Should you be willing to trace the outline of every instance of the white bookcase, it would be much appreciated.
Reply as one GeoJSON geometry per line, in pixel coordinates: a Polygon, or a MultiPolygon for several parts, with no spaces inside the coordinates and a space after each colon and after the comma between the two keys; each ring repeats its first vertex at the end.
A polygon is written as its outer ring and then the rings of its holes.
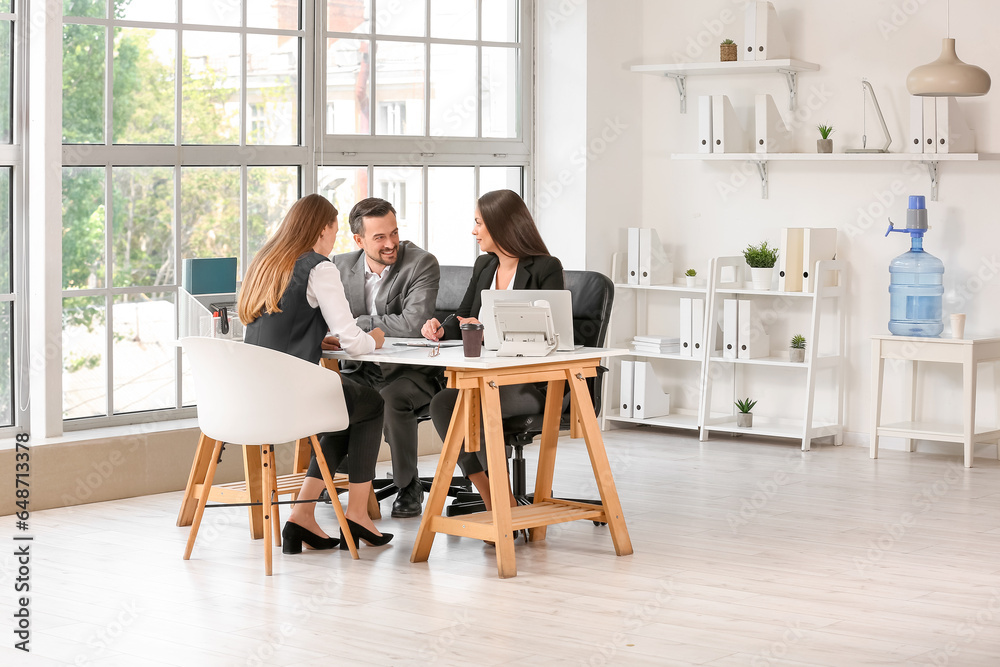
{"type": "Polygon", "coordinates": [[[818,282],[815,292],[785,292],[745,289],[741,279],[746,265],[743,256],[713,259],[709,280],[706,319],[708,349],[712,351],[703,367],[700,440],[707,440],[713,431],[799,439],[803,451],[808,451],[813,438],[833,436],[835,445],[842,444],[845,394],[847,270],[844,262],[837,260],[819,261],[814,269],[818,282]],[[716,350],[725,299],[750,300],[764,313],[770,315],[770,349],[768,355],[755,358],[724,358],[722,350],[716,350]],[[737,427],[735,399],[748,397],[758,400],[752,428],[737,427]],[[807,341],[805,362],[790,362],[788,350],[791,334],[804,332],[807,341]]]}

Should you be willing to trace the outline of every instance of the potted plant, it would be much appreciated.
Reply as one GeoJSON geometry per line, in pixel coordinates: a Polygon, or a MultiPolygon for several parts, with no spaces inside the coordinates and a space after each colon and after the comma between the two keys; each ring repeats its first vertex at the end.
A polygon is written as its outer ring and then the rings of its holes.
{"type": "Polygon", "coordinates": [[[694,287],[697,273],[695,269],[691,268],[685,272],[685,281],[687,287],[694,287]]]}
{"type": "Polygon", "coordinates": [[[726,39],[720,43],[720,59],[722,62],[737,61],[737,44],[731,39],[726,39]]]}
{"type": "Polygon", "coordinates": [[[806,343],[806,339],[800,334],[796,334],[791,338],[789,354],[790,354],[790,362],[804,362],[806,343]]]}
{"type": "Polygon", "coordinates": [[[748,398],[735,401],[735,404],[739,411],[736,416],[737,418],[737,426],[741,428],[748,428],[752,427],[752,421],[753,415],[751,411],[758,401],[752,400],[748,397],[748,398]]]}
{"type": "Polygon", "coordinates": [[[822,138],[817,141],[817,153],[833,153],[833,142],[829,137],[835,129],[831,126],[823,124],[817,126],[822,138]]]}
{"type": "Polygon", "coordinates": [[[769,247],[766,241],[756,246],[749,244],[743,253],[746,263],[750,266],[751,272],[753,289],[764,290],[769,290],[771,285],[773,269],[778,257],[778,249],[769,247]]]}

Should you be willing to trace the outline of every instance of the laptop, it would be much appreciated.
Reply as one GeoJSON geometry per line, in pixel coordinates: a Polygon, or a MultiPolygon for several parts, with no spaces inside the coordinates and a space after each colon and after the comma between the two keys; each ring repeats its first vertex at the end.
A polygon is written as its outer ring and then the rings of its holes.
{"type": "Polygon", "coordinates": [[[484,326],[484,345],[487,350],[497,350],[501,344],[494,316],[494,303],[498,302],[517,303],[529,305],[538,305],[537,301],[547,301],[550,307],[555,332],[559,337],[558,351],[574,351],[573,317],[571,292],[567,290],[483,290],[481,294],[482,304],[478,319],[484,326]]]}

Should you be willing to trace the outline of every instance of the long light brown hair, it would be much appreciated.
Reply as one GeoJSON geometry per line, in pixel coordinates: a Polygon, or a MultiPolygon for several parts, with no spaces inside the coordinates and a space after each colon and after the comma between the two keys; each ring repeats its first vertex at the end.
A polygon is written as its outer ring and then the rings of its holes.
{"type": "Polygon", "coordinates": [[[240,321],[245,325],[260,317],[262,313],[280,313],[279,303],[291,279],[296,261],[301,255],[314,247],[323,230],[336,222],[338,211],[329,200],[318,194],[311,194],[297,201],[290,209],[276,231],[267,241],[251,262],[241,288],[238,303],[240,321]]]}
{"type": "Polygon", "coordinates": [[[535,256],[546,256],[550,254],[524,202],[518,194],[510,190],[497,190],[486,193],[479,198],[478,205],[481,217],[492,239],[504,253],[520,259],[535,256]]]}

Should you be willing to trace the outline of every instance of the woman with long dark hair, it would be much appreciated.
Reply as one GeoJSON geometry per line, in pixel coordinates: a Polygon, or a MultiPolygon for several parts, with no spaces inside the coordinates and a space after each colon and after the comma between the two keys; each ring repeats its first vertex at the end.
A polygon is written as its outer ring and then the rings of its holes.
{"type": "MultiPolygon", "coordinates": [[[[425,338],[435,341],[447,338],[460,338],[460,324],[478,322],[482,290],[539,289],[564,289],[563,269],[559,260],[551,256],[523,200],[511,190],[497,190],[485,194],[478,200],[473,231],[483,255],[476,260],[469,286],[460,306],[455,312],[457,321],[447,322],[444,326],[436,319],[428,320],[420,331],[425,338]]],[[[504,418],[517,415],[543,413],[545,392],[533,383],[500,387],[501,412],[504,418]]],[[[487,510],[492,508],[486,465],[485,446],[476,453],[462,452],[459,457],[459,465],[479,491],[487,510]]],[[[444,389],[432,399],[430,411],[436,429],[443,439],[446,434],[459,392],[455,389],[444,389]]],[[[510,505],[516,504],[511,493],[510,505]]]]}
{"type": "MultiPolygon", "coordinates": [[[[247,271],[238,302],[240,320],[246,324],[245,342],[271,348],[315,363],[319,362],[322,352],[321,343],[329,330],[338,335],[340,347],[350,354],[364,354],[381,347],[385,337],[378,328],[366,333],[356,325],[346,298],[337,268],[330,260],[338,229],[337,210],[325,197],[313,193],[301,199],[292,206],[279,227],[254,258],[247,271]]],[[[346,515],[355,541],[362,539],[375,547],[388,543],[392,535],[378,532],[368,515],[367,508],[383,426],[383,401],[376,390],[345,382],[343,386],[350,422],[347,430],[321,435],[320,444],[330,469],[335,470],[348,453],[349,499],[346,515]]],[[[303,543],[314,549],[332,549],[339,541],[326,535],[314,517],[315,503],[294,504],[282,533],[282,553],[300,553],[303,543]]],[[[314,455],[298,496],[298,500],[316,500],[325,486],[314,455]]],[[[340,549],[349,549],[341,531],[340,549]]],[[[295,391],[309,390],[301,387],[289,387],[295,391]]]]}

